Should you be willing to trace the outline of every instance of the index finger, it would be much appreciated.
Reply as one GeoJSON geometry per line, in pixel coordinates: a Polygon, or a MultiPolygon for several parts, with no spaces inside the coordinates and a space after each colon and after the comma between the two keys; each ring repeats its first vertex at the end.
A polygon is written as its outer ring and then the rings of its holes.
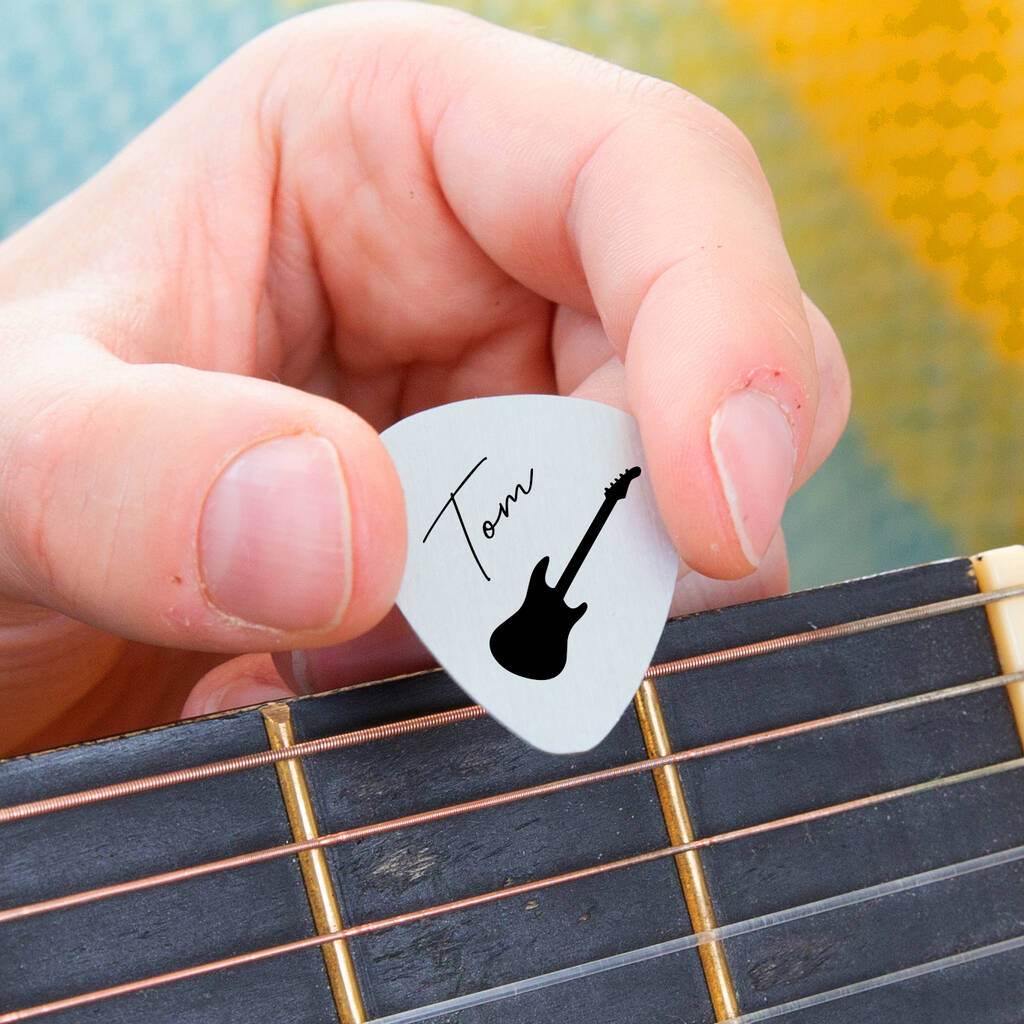
{"type": "Polygon", "coordinates": [[[472,23],[461,31],[457,61],[445,61],[442,73],[419,77],[416,98],[438,184],[455,215],[489,256],[512,276],[557,303],[596,315],[626,367],[629,403],[640,424],[662,516],[685,561],[706,575],[731,578],[751,571],[769,546],[810,439],[818,397],[813,345],[795,272],[786,251],[770,190],[748,141],[724,116],[682,90],[527,37],[472,23]]]}

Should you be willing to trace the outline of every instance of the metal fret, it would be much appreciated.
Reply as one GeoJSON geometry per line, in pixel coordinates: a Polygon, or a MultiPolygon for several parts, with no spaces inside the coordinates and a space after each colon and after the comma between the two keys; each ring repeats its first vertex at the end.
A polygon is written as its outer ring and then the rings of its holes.
{"type": "MultiPolygon", "coordinates": [[[[692,849],[676,855],[675,862],[694,933],[710,932],[717,928],[717,919],[698,850],[692,849]]],[[[717,1021],[731,1020],[739,1016],[739,1007],[724,947],[721,941],[715,940],[699,945],[698,951],[717,1021]]],[[[696,838],[676,765],[670,764],[652,770],[670,841],[674,845],[689,844],[696,838]]],[[[636,695],[634,703],[647,750],[651,757],[662,757],[673,753],[657,690],[653,681],[645,677],[636,695]]]]}
{"type": "MultiPolygon", "coordinates": [[[[346,940],[339,938],[320,946],[340,1024],[363,1024],[367,1019],[355,969],[346,940]]],[[[323,849],[315,848],[297,854],[317,934],[325,935],[343,931],[344,925],[323,849]]],[[[295,758],[277,762],[275,766],[293,836],[299,842],[318,838],[319,832],[303,768],[300,759],[295,758]]],[[[262,707],[261,711],[271,748],[276,750],[293,746],[295,742],[289,708],[285,703],[276,702],[262,707]]]]}

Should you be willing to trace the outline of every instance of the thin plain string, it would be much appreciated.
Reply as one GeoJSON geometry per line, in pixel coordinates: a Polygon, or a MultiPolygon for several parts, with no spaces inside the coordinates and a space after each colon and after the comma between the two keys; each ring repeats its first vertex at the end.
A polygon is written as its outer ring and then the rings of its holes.
{"type": "MultiPolygon", "coordinates": [[[[892,896],[1024,860],[1024,845],[890,881],[706,931],[685,936],[498,986],[373,1019],[369,1024],[417,1024],[444,1015],[516,997],[617,969],[657,959],[713,942],[719,942],[892,896]]],[[[805,1008],[804,999],[740,1016],[737,1021],[745,1024],[805,1008]]],[[[852,985],[807,998],[809,1006],[854,994],[852,985]]],[[[943,959],[948,960],[971,955],[967,953],[943,959]]],[[[909,970],[926,973],[920,965],[909,970]]],[[[1024,943],[1023,936],[1010,942],[1024,943]]]]}
{"type": "MultiPolygon", "coordinates": [[[[6,807],[0,807],[0,825],[28,818],[189,782],[388,738],[486,716],[486,711],[477,704],[449,711],[305,742],[273,750],[265,750],[237,757],[6,807]]],[[[968,595],[757,642],[746,644],[650,666],[645,677],[653,679],[748,658],[761,656],[817,642],[850,636],[873,630],[915,622],[1024,595],[1024,584],[968,595]]]]}
{"type": "Polygon", "coordinates": [[[0,1024],[9,1024],[167,984],[324,945],[330,942],[378,932],[404,924],[441,916],[455,911],[494,903],[555,886],[665,858],[695,849],[722,844],[870,806],[1023,768],[1023,757],[834,805],[674,846],[490,892],[411,912],[348,927],[340,930],[189,967],[30,1007],[0,1015],[0,1024]]]}
{"type": "Polygon", "coordinates": [[[1024,681],[1024,670],[915,695],[716,743],[506,792],[345,830],[187,867],[10,908],[0,909],[0,924],[146,889],[155,888],[222,871],[232,870],[275,859],[487,809],[491,809],[588,785],[620,778],[687,761],[754,746],[763,743],[956,698],[1024,681]]]}
{"type": "Polygon", "coordinates": [[[734,1024],[754,1024],[754,1022],[767,1020],[914,979],[932,973],[957,967],[993,956],[1024,948],[1024,934],[1015,937],[868,979],[775,1006],[752,1012],[735,1019],[734,1024]]]}

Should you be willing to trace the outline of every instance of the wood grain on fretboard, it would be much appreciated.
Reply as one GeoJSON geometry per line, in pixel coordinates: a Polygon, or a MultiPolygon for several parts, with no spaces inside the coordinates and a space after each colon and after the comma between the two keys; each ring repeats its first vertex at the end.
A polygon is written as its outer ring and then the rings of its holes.
{"type": "MultiPolygon", "coordinates": [[[[351,947],[368,1010],[378,1016],[686,934],[690,926],[671,860],[352,940],[351,947]]],[[[666,845],[666,832],[651,776],[643,774],[327,849],[345,921],[355,923],[666,845]]],[[[288,859],[0,927],[0,1011],[309,935],[313,929],[297,866],[288,859]]],[[[697,835],[705,835],[1021,755],[1004,691],[995,691],[684,764],[681,773],[697,835]]],[[[701,854],[722,925],[1024,842],[1024,801],[1020,773],[1007,774],[715,848],[701,854]]],[[[657,683],[675,750],[999,673],[983,608],[663,679],[657,683]]],[[[0,832],[0,907],[278,843],[291,838],[272,767],[21,822],[0,832]]],[[[741,1008],[753,1010],[1016,935],[1024,918],[1024,887],[1017,864],[725,942],[741,1008]]],[[[564,759],[540,754],[486,718],[305,759],[322,833],[646,757],[632,708],[607,741],[589,754],[564,759]]],[[[655,660],[660,661],[976,591],[969,561],[957,560],[670,622],[655,660]]],[[[57,1022],[315,1022],[335,1020],[320,954],[313,950],[53,1016],[57,1022]]],[[[442,1018],[460,1024],[551,1020],[560,1024],[704,1024],[713,1018],[697,955],[688,951],[442,1018]]],[[[261,718],[252,711],[0,764],[0,805],[266,747],[261,718]]],[[[878,1021],[1017,1024],[1024,997],[1022,957],[1000,956],[782,1018],[797,1024],[878,1021]]],[[[469,703],[444,674],[434,673],[293,702],[293,720],[298,741],[469,703]]]]}

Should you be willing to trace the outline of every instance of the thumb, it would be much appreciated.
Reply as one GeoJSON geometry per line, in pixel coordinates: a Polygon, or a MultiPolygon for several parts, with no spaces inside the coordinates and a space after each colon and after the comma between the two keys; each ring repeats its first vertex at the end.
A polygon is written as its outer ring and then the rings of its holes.
{"type": "Polygon", "coordinates": [[[263,650],[334,642],[358,635],[376,623],[393,603],[404,561],[405,529],[401,488],[389,457],[373,429],[351,411],[326,399],[261,380],[170,365],[130,365],[74,337],[47,344],[44,366],[21,364],[0,387],[0,407],[6,409],[0,439],[0,593],[50,607],[128,638],[171,646],[224,651],[263,650]]]}

